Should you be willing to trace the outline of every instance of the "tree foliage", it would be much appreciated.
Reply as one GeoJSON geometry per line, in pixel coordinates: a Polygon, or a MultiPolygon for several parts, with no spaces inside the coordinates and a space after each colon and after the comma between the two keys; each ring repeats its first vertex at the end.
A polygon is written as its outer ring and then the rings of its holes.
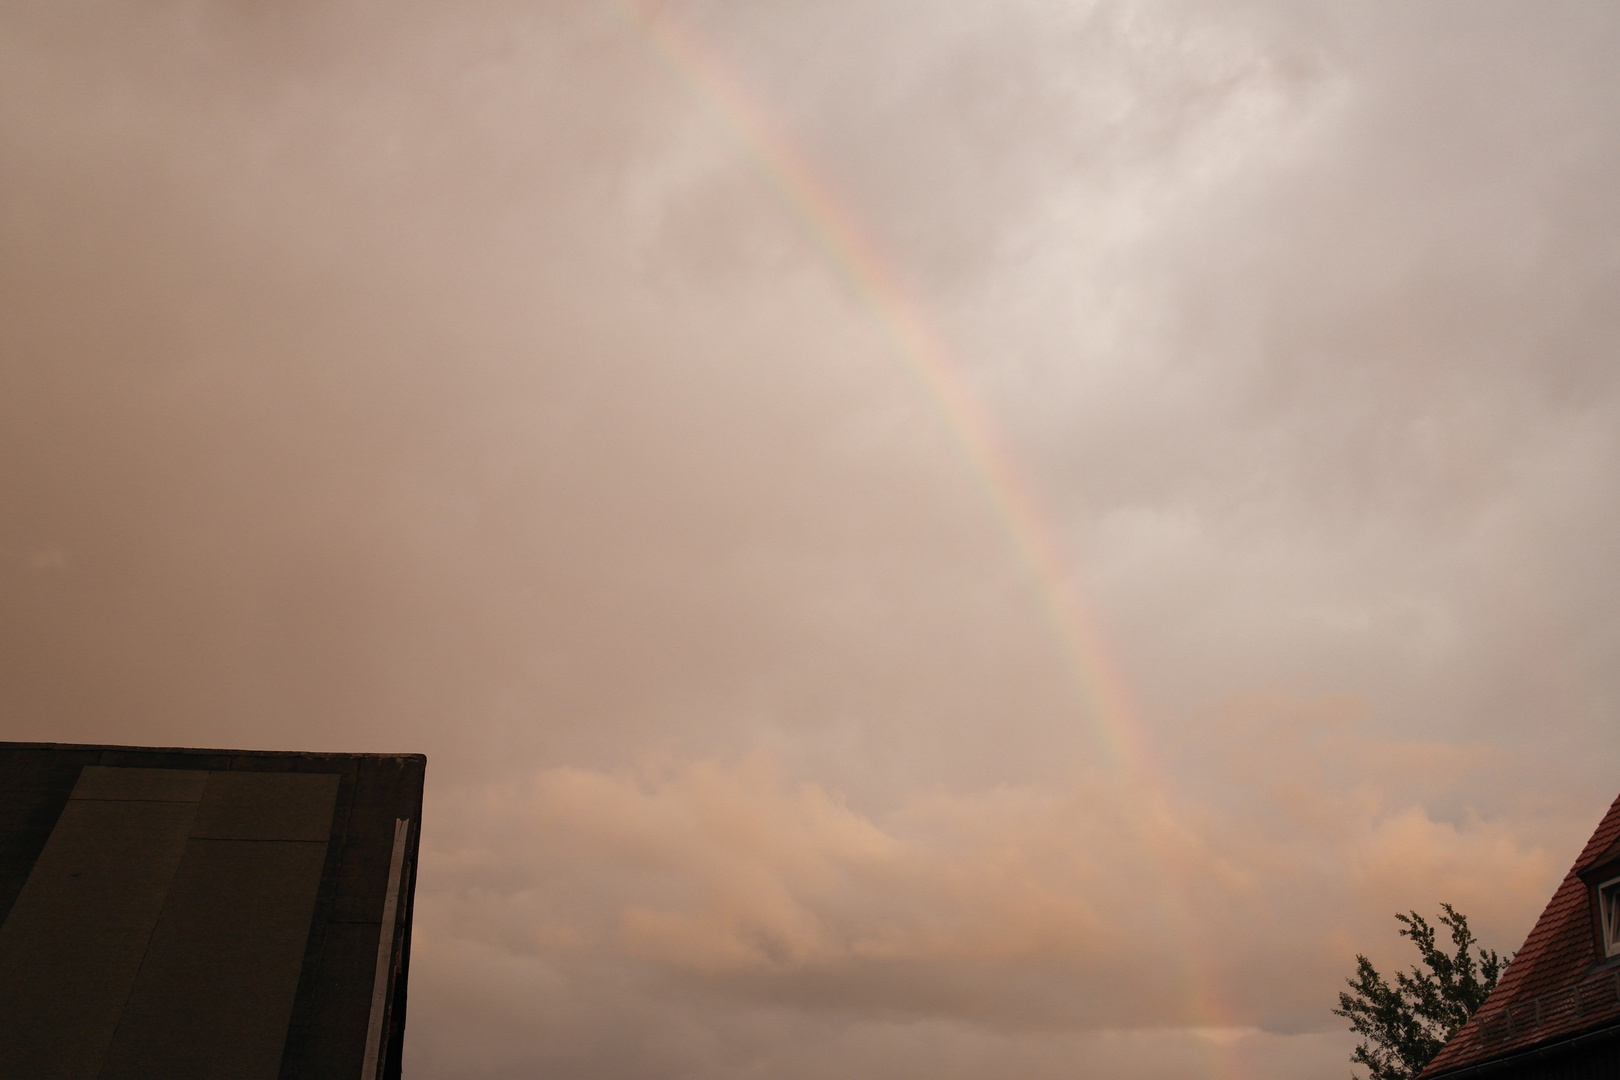
{"type": "Polygon", "coordinates": [[[1353,992],[1339,994],[1340,1007],[1332,1012],[1349,1020],[1353,1031],[1364,1038],[1352,1054],[1351,1062],[1368,1067],[1371,1080],[1412,1080],[1486,999],[1511,959],[1477,946],[1465,917],[1447,903],[1438,921],[1449,929],[1454,951],[1447,953],[1436,944],[1436,929],[1415,911],[1394,916],[1403,926],[1397,933],[1412,940],[1419,950],[1423,966],[1414,965],[1408,972],[1396,972],[1393,985],[1385,980],[1364,955],[1358,955],[1356,976],[1346,981],[1353,992]]]}

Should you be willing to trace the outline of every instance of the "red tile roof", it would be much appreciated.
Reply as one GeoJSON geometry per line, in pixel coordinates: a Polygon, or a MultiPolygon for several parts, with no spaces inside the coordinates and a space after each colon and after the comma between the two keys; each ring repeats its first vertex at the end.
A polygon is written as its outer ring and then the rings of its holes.
{"type": "Polygon", "coordinates": [[[1620,857],[1620,798],[1616,799],[1548,904],[1491,995],[1470,1020],[1458,1031],[1420,1075],[1423,1080],[1615,1024],[1620,1018],[1620,957],[1605,963],[1599,940],[1589,885],[1580,874],[1620,857]]]}

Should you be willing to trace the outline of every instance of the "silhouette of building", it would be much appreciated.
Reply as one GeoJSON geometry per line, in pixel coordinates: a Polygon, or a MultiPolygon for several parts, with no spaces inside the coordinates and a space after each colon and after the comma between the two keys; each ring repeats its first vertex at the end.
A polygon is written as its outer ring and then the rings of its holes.
{"type": "Polygon", "coordinates": [[[425,757],[414,755],[321,754],[0,743],[0,1077],[33,1080],[390,1080],[400,1075],[413,896],[425,757]]]}
{"type": "Polygon", "coordinates": [[[1498,1080],[1612,1080],[1620,1075],[1620,800],[1616,799],[1548,904],[1491,995],[1423,1071],[1420,1080],[1471,1080],[1476,1077],[1498,1080]]]}

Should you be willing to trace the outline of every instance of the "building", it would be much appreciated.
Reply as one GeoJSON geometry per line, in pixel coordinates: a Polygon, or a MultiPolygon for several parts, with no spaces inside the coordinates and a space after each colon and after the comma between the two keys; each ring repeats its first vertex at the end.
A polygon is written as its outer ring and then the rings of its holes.
{"type": "Polygon", "coordinates": [[[425,757],[410,755],[320,754],[0,743],[0,1076],[45,1080],[386,1080],[399,1077],[425,757]]]}
{"type": "Polygon", "coordinates": [[[1421,1073],[1421,1080],[1471,1080],[1476,1077],[1494,1080],[1612,1080],[1620,1075],[1620,800],[1616,799],[1548,904],[1490,997],[1421,1073]]]}

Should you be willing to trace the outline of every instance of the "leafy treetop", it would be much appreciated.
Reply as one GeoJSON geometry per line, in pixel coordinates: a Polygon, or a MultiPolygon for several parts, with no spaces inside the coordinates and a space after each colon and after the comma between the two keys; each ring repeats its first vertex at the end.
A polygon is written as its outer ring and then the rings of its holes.
{"type": "Polygon", "coordinates": [[[1455,951],[1449,954],[1436,945],[1436,929],[1415,911],[1394,916],[1403,926],[1397,933],[1412,940],[1419,950],[1423,967],[1414,966],[1407,972],[1396,972],[1394,984],[1387,983],[1364,955],[1358,955],[1356,977],[1347,980],[1352,992],[1339,992],[1340,1007],[1332,1012],[1350,1020],[1353,1032],[1364,1037],[1351,1056],[1351,1061],[1368,1067],[1370,1080],[1412,1080],[1487,998],[1511,959],[1477,946],[1466,919],[1449,904],[1443,904],[1439,922],[1448,928],[1455,951]],[[1477,947],[1478,961],[1470,950],[1477,947]]]}

